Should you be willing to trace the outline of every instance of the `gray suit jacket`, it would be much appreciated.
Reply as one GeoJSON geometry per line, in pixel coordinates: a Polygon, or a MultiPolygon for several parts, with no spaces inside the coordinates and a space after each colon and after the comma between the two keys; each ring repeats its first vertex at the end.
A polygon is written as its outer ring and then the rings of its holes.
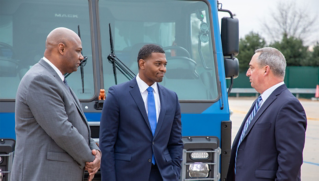
{"type": "Polygon", "coordinates": [[[12,170],[12,181],[46,181],[50,180],[69,181],[78,181],[82,180],[83,173],[85,162],[90,162],[95,159],[91,152],[92,149],[99,149],[90,135],[90,129],[82,109],[79,101],[70,90],[62,81],[58,75],[50,65],[43,60],[41,60],[31,68],[22,79],[18,88],[16,97],[15,114],[16,147],[12,170]]]}

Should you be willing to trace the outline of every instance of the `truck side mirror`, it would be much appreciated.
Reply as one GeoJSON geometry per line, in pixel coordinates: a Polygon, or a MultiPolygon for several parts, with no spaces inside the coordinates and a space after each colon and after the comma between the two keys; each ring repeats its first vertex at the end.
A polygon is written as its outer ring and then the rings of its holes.
{"type": "Polygon", "coordinates": [[[230,77],[237,78],[239,74],[239,63],[237,58],[224,58],[225,71],[225,75],[227,79],[232,78],[230,77]]]}
{"type": "Polygon", "coordinates": [[[223,52],[224,56],[229,56],[233,55],[235,56],[238,54],[239,50],[239,24],[238,19],[231,18],[227,17],[223,17],[221,23],[221,36],[223,52]]]}
{"type": "Polygon", "coordinates": [[[228,56],[224,58],[225,70],[225,72],[226,78],[237,78],[239,73],[239,64],[238,59],[233,57],[234,56],[238,54],[239,50],[239,24],[238,19],[231,18],[227,17],[223,17],[221,23],[221,35],[223,52],[224,56],[228,56]]]}

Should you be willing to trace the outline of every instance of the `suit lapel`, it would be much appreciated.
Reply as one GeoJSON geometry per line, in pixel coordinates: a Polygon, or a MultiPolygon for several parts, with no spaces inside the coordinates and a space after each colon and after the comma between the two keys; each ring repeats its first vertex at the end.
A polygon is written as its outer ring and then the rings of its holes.
{"type": "Polygon", "coordinates": [[[80,114],[86,125],[88,126],[86,119],[86,118],[83,111],[81,107],[81,105],[79,101],[75,96],[74,93],[71,88],[67,87],[67,90],[68,88],[70,93],[71,93],[73,101],[75,104],[78,110],[78,111],[80,114]]]}
{"type": "Polygon", "coordinates": [[[88,130],[88,141],[90,145],[91,130],[90,129],[87,121],[83,111],[81,107],[81,105],[79,101],[76,97],[74,93],[71,88],[66,85],[62,82],[62,83],[66,89],[68,93],[67,95],[71,94],[71,96],[68,96],[69,98],[73,100],[74,104],[75,104],[77,109],[79,113],[82,118],[82,120],[86,126],[88,130]]]}
{"type": "Polygon", "coordinates": [[[87,127],[88,131],[88,139],[90,145],[91,130],[90,129],[87,121],[83,111],[81,107],[81,105],[79,101],[75,96],[74,93],[71,88],[67,87],[70,91],[71,95],[72,93],[73,100],[81,116],[83,121],[87,127]]]}
{"type": "Polygon", "coordinates": [[[144,101],[143,100],[138,86],[136,80],[136,78],[132,80],[131,79],[130,86],[132,89],[129,91],[132,97],[139,109],[139,110],[143,117],[145,122],[147,125],[150,131],[151,131],[151,128],[149,122],[148,117],[146,113],[144,101]]]}
{"type": "Polygon", "coordinates": [[[68,91],[69,91],[72,97],[73,101],[75,104],[78,110],[82,117],[85,117],[83,113],[83,111],[80,105],[80,103],[78,99],[76,98],[74,93],[72,89],[67,86],[65,86],[67,90],[68,91]]]}
{"type": "Polygon", "coordinates": [[[234,140],[233,145],[232,147],[237,148],[237,145],[243,129],[246,122],[253,109],[256,102],[256,100],[255,100],[252,105],[250,109],[243,120],[245,121],[241,124],[240,130],[239,128],[238,133],[239,133],[241,134],[237,134],[234,140]]]}
{"type": "Polygon", "coordinates": [[[166,112],[165,106],[163,105],[167,105],[165,103],[166,98],[165,94],[161,89],[160,85],[158,83],[157,85],[160,99],[160,103],[161,107],[159,116],[155,132],[154,137],[156,137],[156,136],[160,130],[162,126],[164,121],[164,117],[166,112]]]}
{"type": "MultiPolygon", "coordinates": [[[[56,79],[56,81],[60,83],[65,89],[68,93],[66,94],[69,95],[71,94],[71,96],[67,96],[72,99],[76,106],[82,118],[82,119],[88,128],[90,128],[89,127],[86,120],[85,116],[81,108],[80,104],[77,99],[74,95],[73,91],[63,83],[63,82],[59,76],[53,68],[46,62],[42,59],[39,62],[44,68],[48,70],[49,73],[53,75],[56,79]]],[[[88,129],[89,131],[89,136],[90,134],[90,129],[88,129]]]]}
{"type": "Polygon", "coordinates": [[[263,113],[273,102],[276,98],[276,96],[272,96],[268,97],[265,103],[264,102],[261,108],[260,108],[255,116],[252,120],[248,127],[248,128],[245,135],[244,135],[243,139],[245,139],[245,138],[249,133],[253,127],[255,123],[256,123],[259,118],[263,113]]]}
{"type": "MultiPolygon", "coordinates": [[[[262,105],[248,127],[248,128],[245,135],[244,135],[243,139],[245,139],[245,138],[249,133],[259,118],[265,111],[277,98],[277,97],[286,87],[287,86],[283,85],[274,90],[274,92],[267,98],[266,102],[262,105]]],[[[255,101],[253,105],[254,105],[256,101],[255,101]]],[[[246,117],[245,119],[247,119],[246,117]]],[[[251,110],[250,111],[251,113],[251,110]]]]}

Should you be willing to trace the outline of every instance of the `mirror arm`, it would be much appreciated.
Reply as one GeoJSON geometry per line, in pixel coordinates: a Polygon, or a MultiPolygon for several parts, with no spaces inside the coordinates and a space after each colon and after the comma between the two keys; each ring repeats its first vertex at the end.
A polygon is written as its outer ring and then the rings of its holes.
{"type": "Polygon", "coordinates": [[[220,2],[218,0],[217,3],[218,11],[225,12],[229,13],[231,18],[233,18],[233,15],[231,11],[230,10],[222,9],[222,3],[218,3],[220,2]]]}
{"type": "Polygon", "coordinates": [[[230,10],[222,9],[218,9],[218,11],[224,12],[228,12],[229,13],[231,18],[233,18],[233,15],[231,11],[230,10]]]}

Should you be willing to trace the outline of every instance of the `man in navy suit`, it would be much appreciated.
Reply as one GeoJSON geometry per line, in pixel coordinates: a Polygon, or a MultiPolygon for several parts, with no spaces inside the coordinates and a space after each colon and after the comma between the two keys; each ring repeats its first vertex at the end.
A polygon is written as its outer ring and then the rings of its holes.
{"type": "Polygon", "coordinates": [[[156,82],[161,82],[166,71],[166,66],[167,62],[164,51],[160,46],[149,44],[142,47],[138,54],[138,62],[139,72],[135,79],[122,84],[110,87],[106,99],[104,103],[100,125],[100,148],[102,152],[101,167],[102,181],[162,181],[174,181],[179,180],[181,166],[183,145],[181,131],[181,116],[178,98],[175,92],[171,91],[160,85],[156,82]]]}
{"type": "Polygon", "coordinates": [[[281,52],[274,48],[267,47],[256,50],[251,60],[246,74],[249,78],[252,86],[257,92],[261,94],[253,104],[246,116],[241,126],[233,143],[229,168],[226,181],[255,181],[259,180],[266,181],[296,181],[300,180],[300,169],[303,162],[303,151],[305,140],[305,134],[307,122],[305,111],[300,103],[289,91],[283,82],[285,74],[286,62],[285,58],[281,52]]]}

